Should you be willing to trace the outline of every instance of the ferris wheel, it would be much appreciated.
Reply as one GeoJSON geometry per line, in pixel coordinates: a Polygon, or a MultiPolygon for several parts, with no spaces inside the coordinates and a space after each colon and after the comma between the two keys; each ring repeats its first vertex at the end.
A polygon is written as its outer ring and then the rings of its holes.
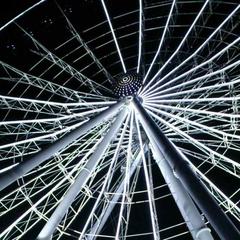
{"type": "Polygon", "coordinates": [[[235,240],[240,239],[240,159],[240,115],[239,111],[240,91],[240,5],[238,1],[200,0],[147,0],[117,1],[103,0],[93,1],[41,0],[32,5],[19,5],[20,12],[9,18],[10,13],[0,10],[1,14],[8,19],[0,28],[1,51],[0,68],[0,109],[1,113],[0,134],[0,240],[25,239],[49,240],[54,239],[79,239],[83,240],[104,239],[146,239],[163,240],[178,239],[211,240],[216,239],[235,240]]]}

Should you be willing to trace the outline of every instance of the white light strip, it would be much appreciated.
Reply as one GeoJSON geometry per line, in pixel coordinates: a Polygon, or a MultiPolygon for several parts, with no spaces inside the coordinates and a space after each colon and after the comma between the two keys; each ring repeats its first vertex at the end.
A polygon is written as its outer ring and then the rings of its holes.
{"type": "MultiPolygon", "coordinates": [[[[163,84],[157,88],[159,90],[163,88],[164,88],[170,84],[174,83],[175,82],[181,78],[188,75],[193,72],[211,62],[218,57],[219,57],[226,51],[232,47],[240,41],[240,37],[236,38],[231,44],[228,45],[212,57],[206,61],[200,64],[178,76],[163,84]]],[[[164,80],[174,72],[181,66],[187,62],[189,58],[193,56],[191,55],[190,57],[185,60],[179,65],[166,75],[162,78],[161,79],[162,82],[164,80]]],[[[149,94],[145,94],[143,95],[147,95],[149,94]]],[[[196,53],[195,51],[194,56],[196,53]]],[[[149,89],[150,91],[150,88],[149,89]]]]}
{"type": "Polygon", "coordinates": [[[123,69],[124,73],[126,73],[126,69],[121,53],[116,37],[114,31],[109,15],[105,4],[104,0],[101,0],[103,8],[104,8],[104,11],[106,15],[110,29],[111,29],[112,35],[114,39],[115,44],[119,55],[120,59],[123,69]]]}
{"type": "Polygon", "coordinates": [[[105,190],[111,174],[112,174],[113,167],[115,163],[118,158],[121,147],[125,133],[126,129],[127,128],[130,116],[130,114],[128,114],[127,118],[124,125],[123,129],[121,133],[120,138],[119,140],[110,164],[109,169],[106,175],[100,192],[96,201],[86,222],[79,238],[79,240],[81,240],[85,237],[85,233],[90,222],[93,217],[95,211],[103,195],[105,190]]]}
{"type": "Polygon", "coordinates": [[[149,82],[144,88],[142,92],[141,93],[145,92],[148,87],[156,78],[160,73],[167,65],[178,52],[184,43],[190,33],[198,20],[208,3],[209,1],[210,0],[206,0],[202,8],[201,9],[193,22],[187,32],[182,40],[175,51],[174,52],[170,57],[160,69],[149,82]]]}
{"type": "MultiPolygon", "coordinates": [[[[71,178],[76,171],[79,171],[79,166],[81,166],[83,162],[85,162],[88,158],[94,151],[99,143],[101,142],[102,138],[98,139],[95,144],[87,153],[74,167],[69,173],[68,176],[68,178],[64,178],[54,186],[50,189],[48,193],[44,195],[35,203],[26,211],[20,216],[8,227],[1,233],[0,234],[0,238],[1,238],[6,234],[12,230],[21,220],[33,211],[35,211],[36,208],[37,210],[37,206],[47,198],[51,196],[60,186],[63,186],[65,181],[70,181],[67,179],[71,178]]],[[[41,218],[37,219],[40,220],[41,220],[41,218]]],[[[56,206],[58,203],[57,201],[56,206]]]]}
{"type": "Polygon", "coordinates": [[[152,98],[155,100],[151,100],[151,98],[144,100],[144,103],[169,103],[190,102],[207,102],[224,101],[239,101],[240,99],[240,97],[234,96],[232,97],[227,97],[209,98],[199,98],[179,99],[164,99],[156,100],[159,98],[157,97],[152,98]]]}
{"type": "Polygon", "coordinates": [[[0,31],[1,31],[13,22],[22,16],[26,13],[40,4],[46,1],[47,0],[42,0],[40,1],[27,9],[26,10],[22,12],[11,20],[5,24],[1,27],[0,26],[0,31]]]}
{"type": "MultiPolygon", "coordinates": [[[[228,197],[211,181],[197,168],[187,159],[187,160],[190,164],[193,169],[198,173],[203,180],[204,181],[208,183],[212,189],[213,189],[222,197],[223,197],[229,207],[229,209],[226,208],[222,202],[220,203],[235,217],[237,217],[233,214],[232,213],[232,208],[236,211],[237,211],[240,216],[240,208],[228,197]]],[[[219,199],[215,196],[213,194],[213,196],[219,203],[219,199]]],[[[212,194],[210,190],[207,188],[210,193],[212,194]]],[[[186,160],[186,155],[185,158],[186,160]]]]}
{"type": "MultiPolygon", "coordinates": [[[[221,139],[222,141],[223,137],[229,137],[231,140],[232,138],[239,139],[240,141],[240,136],[228,133],[214,128],[197,122],[198,121],[192,121],[186,118],[180,117],[174,114],[169,113],[166,111],[158,110],[159,113],[166,116],[170,117],[172,119],[176,119],[180,121],[181,123],[186,124],[184,123],[189,123],[190,125],[198,127],[198,129],[203,129],[207,130],[207,134],[211,135],[211,133],[215,133],[220,135],[216,135],[215,137],[221,139]]],[[[148,106],[152,105],[150,106],[154,107],[154,105],[156,110],[156,107],[168,109],[168,110],[170,109],[171,111],[171,107],[160,105],[148,104],[150,105],[148,106]]]]}
{"type": "MultiPolygon", "coordinates": [[[[195,52],[186,59],[179,65],[168,74],[165,76],[160,80],[149,88],[145,93],[146,94],[148,92],[161,82],[168,76],[178,69],[180,67],[187,62],[193,57],[200,51],[204,48],[204,47],[210,40],[226,23],[238,10],[239,10],[240,6],[239,4],[228,16],[213,32],[200,46],[195,52]]],[[[215,56],[214,56],[210,59],[212,60],[208,60],[207,63],[204,63],[204,65],[211,61],[217,57],[215,56]]],[[[172,80],[167,83],[169,84],[175,82],[173,78],[172,80]]],[[[202,64],[196,67],[199,68],[202,64]]],[[[157,75],[157,74],[153,77],[155,78],[157,75]]],[[[216,54],[219,55],[219,54],[220,53],[216,54]]],[[[156,91],[156,90],[157,89],[153,90],[156,91]]],[[[222,52],[221,50],[220,52],[222,52]]]]}
{"type": "MultiPolygon", "coordinates": [[[[206,151],[210,154],[214,154],[212,155],[215,156],[219,158],[218,162],[223,163],[228,163],[232,165],[231,167],[234,169],[240,169],[240,163],[238,163],[227,157],[211,149],[194,138],[184,132],[178,128],[166,121],[165,120],[154,113],[153,112],[153,111],[158,112],[160,111],[151,107],[147,107],[149,114],[153,116],[153,117],[166,125],[177,133],[189,140],[194,144],[200,147],[203,152],[206,151]]],[[[229,168],[229,173],[240,178],[240,176],[235,175],[234,170],[230,170],[229,168]]],[[[218,166],[217,163],[216,166],[218,166]]]]}
{"type": "MultiPolygon", "coordinates": [[[[61,58],[60,59],[57,55],[50,51],[36,39],[30,34],[22,27],[20,25],[16,24],[20,30],[24,32],[33,42],[36,46],[43,50],[46,54],[34,51],[32,52],[34,53],[40,56],[41,56],[41,60],[37,63],[30,69],[34,69],[35,65],[39,63],[45,59],[53,63],[48,69],[55,65],[59,66],[62,70],[61,72],[63,71],[68,73],[69,74],[83,85],[91,87],[91,89],[94,93],[98,94],[97,88],[101,88],[111,92],[112,91],[105,87],[101,84],[90,79],[79,71],[75,69],[72,65],[70,65],[65,61],[61,58]]],[[[43,73],[39,75],[41,77],[43,73]]],[[[69,81],[72,78],[68,78],[69,81]]]]}
{"type": "Polygon", "coordinates": [[[120,211],[119,213],[118,220],[115,237],[115,240],[119,240],[119,237],[122,220],[123,213],[125,206],[127,196],[128,192],[130,177],[130,162],[132,158],[132,151],[131,153],[132,148],[132,144],[133,128],[133,109],[131,109],[130,128],[129,138],[128,140],[127,155],[125,173],[124,183],[124,187],[122,195],[120,211]]]}
{"type": "MultiPolygon", "coordinates": [[[[179,111],[186,112],[201,114],[205,114],[209,116],[209,115],[218,116],[225,118],[225,117],[230,118],[240,118],[240,114],[234,114],[218,112],[204,110],[200,109],[201,110],[197,109],[185,108],[180,107],[168,106],[168,108],[179,111]]],[[[165,107],[164,105],[148,104],[149,105],[153,105],[151,106],[157,107],[162,106],[160,107],[165,107]]],[[[147,106],[146,104],[145,106],[147,106]]]]}
{"type": "Polygon", "coordinates": [[[20,141],[18,141],[16,142],[3,145],[0,146],[0,149],[3,149],[9,147],[13,147],[18,145],[27,143],[32,142],[38,141],[49,138],[53,138],[62,133],[64,133],[82,125],[83,123],[87,121],[87,120],[84,121],[65,128],[58,131],[53,132],[55,133],[48,134],[38,137],[36,137],[20,141]]]}
{"type": "MultiPolygon", "coordinates": [[[[163,99],[167,97],[179,96],[180,95],[186,94],[199,92],[217,88],[228,87],[226,86],[231,86],[240,82],[240,79],[238,79],[225,83],[219,83],[209,86],[197,88],[195,88],[187,90],[183,90],[183,91],[166,94],[154,93],[148,96],[143,97],[146,99],[154,99],[154,96],[160,96],[157,98],[161,98],[163,99]]],[[[234,67],[240,64],[240,60],[233,64],[230,64],[235,66],[230,66],[230,65],[224,68],[219,70],[205,75],[188,81],[184,83],[180,84],[181,87],[182,86],[188,85],[199,81],[203,79],[208,78],[223,72],[228,69],[232,67],[234,67]]],[[[175,89],[176,88],[174,87],[171,88],[175,89]]],[[[178,86],[175,86],[178,87],[180,86],[178,84],[178,86]]],[[[167,89],[166,90],[167,92],[167,89]]]]}
{"type": "Polygon", "coordinates": [[[140,147],[141,155],[143,163],[143,166],[145,178],[147,189],[148,196],[149,202],[148,200],[150,213],[152,226],[153,232],[154,240],[156,240],[160,239],[160,237],[157,225],[155,219],[156,219],[154,211],[153,202],[153,197],[150,184],[149,175],[147,168],[147,166],[144,149],[142,141],[142,139],[139,124],[139,119],[138,121],[136,114],[136,110],[135,113],[135,119],[137,128],[138,136],[140,147]]]}
{"type": "Polygon", "coordinates": [[[161,49],[165,36],[166,33],[168,28],[169,23],[171,18],[175,3],[176,3],[176,0],[173,0],[169,14],[166,22],[162,36],[160,41],[159,46],[153,60],[152,61],[150,66],[143,80],[143,84],[144,84],[153,66],[154,65],[156,60],[159,55],[161,49]]]}
{"type": "Polygon", "coordinates": [[[142,21],[143,13],[142,4],[142,0],[139,0],[139,41],[138,46],[139,44],[138,49],[138,58],[137,73],[139,73],[140,69],[141,62],[142,48],[142,33],[143,35],[142,28],[142,21]]]}
{"type": "Polygon", "coordinates": [[[67,119],[82,117],[87,115],[90,114],[101,111],[106,109],[106,107],[102,107],[104,108],[95,109],[79,113],[78,113],[56,118],[51,118],[37,119],[25,120],[7,121],[0,122],[0,126],[3,125],[18,125],[22,124],[37,123],[54,122],[55,122],[67,119]]]}
{"type": "Polygon", "coordinates": [[[8,167],[1,169],[0,170],[0,174],[1,174],[11,169],[20,163],[16,163],[8,167]]]}
{"type": "MultiPolygon", "coordinates": [[[[87,119],[81,122],[70,126],[50,134],[48,134],[41,136],[28,139],[16,142],[3,145],[0,146],[0,150],[1,149],[9,147],[13,147],[22,144],[30,142],[37,141],[48,138],[53,138],[59,134],[69,131],[76,128],[77,127],[81,125],[87,121],[89,120],[87,119]]],[[[81,116],[96,112],[102,111],[106,109],[107,108],[99,108],[101,109],[90,110],[90,111],[77,114],[73,114],[73,116],[81,116]]]]}

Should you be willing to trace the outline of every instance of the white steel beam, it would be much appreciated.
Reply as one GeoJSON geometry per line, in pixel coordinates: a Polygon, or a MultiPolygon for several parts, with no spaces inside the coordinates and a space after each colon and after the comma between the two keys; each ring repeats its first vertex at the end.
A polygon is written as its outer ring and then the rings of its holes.
{"type": "MultiPolygon", "coordinates": [[[[124,186],[124,178],[119,184],[119,185],[116,190],[114,195],[113,196],[109,201],[109,202],[99,218],[94,224],[90,230],[90,231],[87,235],[86,233],[86,238],[87,240],[91,240],[96,239],[96,236],[100,233],[102,228],[103,228],[107,221],[113,209],[118,202],[123,192],[124,186]]],[[[141,153],[138,153],[132,164],[130,168],[130,177],[132,176],[136,169],[140,164],[141,160],[142,162],[141,153]]]]}
{"type": "MultiPolygon", "coordinates": [[[[217,116],[224,118],[240,118],[240,114],[229,113],[221,112],[217,112],[201,109],[183,108],[184,107],[167,106],[161,105],[161,107],[165,108],[169,108],[169,109],[183,112],[187,112],[197,114],[201,114],[205,115],[212,116],[212,118],[217,116]]],[[[152,104],[149,103],[145,105],[149,107],[151,106],[149,105],[156,107],[154,108],[159,107],[160,104],[152,104]]]]}
{"type": "Polygon", "coordinates": [[[122,106],[126,102],[122,101],[110,107],[106,110],[79,127],[58,140],[52,144],[47,148],[38,153],[34,157],[25,160],[19,164],[15,167],[1,174],[0,175],[0,191],[6,187],[31,170],[45,161],[75,140],[84,134],[92,128],[105,121],[117,113],[122,106]]]}
{"type": "Polygon", "coordinates": [[[183,123],[183,124],[188,123],[193,126],[197,127],[206,131],[210,134],[213,133],[217,134],[215,135],[213,135],[217,138],[223,139],[224,138],[236,139],[240,140],[240,136],[228,133],[221,130],[216,129],[213,127],[208,126],[197,122],[198,121],[193,121],[186,118],[180,117],[175,114],[169,113],[166,111],[159,110],[162,109],[172,110],[171,106],[167,106],[159,104],[160,105],[152,104],[146,104],[146,106],[150,106],[152,110],[161,114],[162,115],[168,116],[169,118],[178,120],[183,123]]]}
{"type": "Polygon", "coordinates": [[[152,83],[162,71],[168,64],[178,52],[183,45],[187,38],[190,33],[203,12],[209,1],[210,0],[206,0],[203,6],[200,11],[199,11],[197,15],[187,32],[180,43],[177,48],[174,52],[170,57],[158,71],[154,76],[142,90],[141,93],[146,91],[146,90],[152,83]]]}
{"type": "Polygon", "coordinates": [[[23,84],[29,86],[33,86],[37,88],[41,89],[41,91],[46,91],[51,93],[55,95],[61,96],[72,101],[76,101],[76,100],[80,101],[82,96],[81,97],[80,93],[64,86],[59,85],[57,84],[41,78],[22,71],[0,60],[0,64],[8,74],[9,77],[2,77],[2,80],[16,83],[13,89],[16,88],[17,84],[23,84]],[[9,71],[11,71],[18,74],[18,77],[11,77],[11,72],[9,71]]]}
{"type": "Polygon", "coordinates": [[[135,115],[136,116],[135,118],[138,136],[140,149],[142,159],[146,185],[147,187],[147,191],[149,202],[149,207],[151,219],[152,226],[153,232],[153,236],[154,240],[160,240],[160,234],[157,220],[157,216],[155,214],[153,202],[154,202],[153,196],[153,192],[151,191],[150,180],[146,161],[144,148],[142,140],[141,132],[140,131],[139,122],[136,115],[135,115]]]}
{"type": "Polygon", "coordinates": [[[94,204],[93,208],[92,208],[88,218],[84,226],[82,231],[81,232],[81,236],[80,234],[79,240],[81,240],[85,237],[85,233],[90,222],[98,205],[99,204],[104,193],[105,190],[106,192],[106,188],[113,170],[114,165],[117,160],[119,156],[119,154],[123,140],[125,133],[129,120],[130,114],[129,114],[126,120],[119,140],[112,159],[107,173],[105,177],[105,179],[100,192],[96,201],[94,204]]]}
{"type": "Polygon", "coordinates": [[[131,114],[129,130],[130,131],[128,140],[127,153],[125,170],[124,185],[120,209],[117,224],[115,235],[115,240],[119,240],[121,224],[122,224],[122,220],[124,208],[126,207],[125,204],[126,203],[129,196],[130,175],[130,163],[132,159],[132,146],[133,128],[133,120],[134,114],[133,116],[133,111],[130,107],[131,111],[130,115],[131,114]]]}
{"type": "MultiPolygon", "coordinates": [[[[154,139],[151,139],[151,144],[153,156],[154,157],[159,168],[165,180],[180,211],[194,240],[213,240],[213,237],[211,236],[210,229],[206,227],[202,217],[194,203],[183,186],[179,179],[175,176],[173,171],[162,154],[156,143],[154,139]]],[[[149,135],[150,139],[152,137],[149,135]]]]}
{"type": "Polygon", "coordinates": [[[98,146],[82,170],[77,177],[74,182],[63,197],[60,203],[51,216],[39,234],[37,239],[42,240],[50,240],[56,228],[61,221],[64,216],[74,200],[82,188],[84,187],[91,176],[92,173],[103,156],[109,145],[114,138],[126,117],[127,111],[125,107],[120,113],[98,146]]]}
{"type": "Polygon", "coordinates": [[[134,106],[139,115],[140,121],[149,138],[154,140],[163,156],[164,156],[170,166],[174,170],[182,184],[196,203],[199,208],[205,215],[220,237],[220,238],[225,239],[238,239],[240,235],[239,231],[229,218],[222,210],[205,187],[199,180],[199,179],[190,166],[175,147],[163,133],[157,125],[153,120],[148,114],[141,104],[138,99],[134,98],[133,100],[134,106]],[[221,226],[225,226],[224,228],[221,226]]]}
{"type": "MultiPolygon", "coordinates": [[[[164,88],[182,78],[192,73],[198,69],[212,62],[217,58],[219,57],[225,52],[236,44],[240,41],[240,37],[239,37],[233,41],[233,42],[229,44],[224,48],[209,59],[192,68],[186,72],[177,76],[158,87],[158,90],[160,90],[164,88]]],[[[175,68],[163,77],[161,78],[161,82],[171,75],[173,73],[189,60],[191,56],[191,58],[193,57],[192,55],[190,56],[175,68]]],[[[148,95],[147,93],[148,91],[146,91],[146,92],[141,95],[148,95]]],[[[194,52],[194,55],[198,53],[194,52]]],[[[150,92],[150,88],[149,87],[149,92],[150,92]]],[[[197,49],[196,51],[198,51],[197,49]]],[[[158,83],[159,85],[159,82],[158,83]]]]}
{"type": "Polygon", "coordinates": [[[107,7],[106,6],[104,0],[101,0],[102,5],[106,16],[107,18],[108,23],[113,37],[115,45],[117,49],[118,54],[121,62],[124,73],[126,73],[126,69],[123,58],[121,52],[120,48],[119,47],[117,39],[112,25],[110,17],[108,13],[107,7]]]}
{"type": "Polygon", "coordinates": [[[52,52],[51,52],[37,40],[22,27],[20,25],[16,24],[34,43],[34,44],[45,52],[45,54],[33,51],[35,53],[41,56],[43,58],[41,59],[46,59],[54,64],[55,64],[61,68],[64,71],[68,73],[82,84],[82,85],[87,86],[94,92],[101,95],[97,89],[99,88],[103,89],[108,92],[109,92],[109,89],[100,84],[95,81],[94,81],[86,76],[69,64],[52,52]]]}
{"type": "Polygon", "coordinates": [[[0,27],[0,31],[1,31],[9,25],[15,21],[26,13],[28,12],[37,6],[46,1],[47,0],[42,0],[36,3],[30,7],[23,11],[15,17],[6,23],[2,26],[0,27]]]}
{"type": "MultiPolygon", "coordinates": [[[[144,95],[148,93],[147,92],[151,91],[151,89],[153,89],[158,85],[167,77],[174,72],[183,65],[187,62],[192,58],[197,55],[197,53],[203,49],[204,47],[211,39],[226,23],[238,10],[239,10],[240,6],[239,4],[224,20],[213,32],[198,48],[197,50],[186,59],[179,65],[170,72],[160,80],[156,83],[151,86],[147,91],[145,91],[144,95]]],[[[218,53],[209,60],[205,62],[203,63],[205,64],[201,64],[196,67],[197,68],[201,67],[215,59],[218,56],[223,53],[226,49],[223,52],[223,50],[218,53]]],[[[162,67],[157,74],[154,76],[153,80],[156,79],[156,78],[160,72],[161,69],[162,72],[162,67]]],[[[175,80],[172,80],[168,82],[168,84],[171,83],[175,82],[175,80]]],[[[235,39],[234,44],[237,42],[235,39]]],[[[204,5],[208,2],[207,0],[204,5]]],[[[179,47],[181,45],[180,43],[179,47]]],[[[175,54],[174,52],[173,56],[175,54]]],[[[168,59],[167,63],[169,61],[168,59]]],[[[163,87],[161,86],[160,86],[161,88],[163,87]]],[[[226,48],[228,49],[227,46],[226,48]]],[[[172,58],[171,56],[170,59],[172,58]]],[[[193,69],[195,69],[194,67],[193,69]]]]}
{"type": "MultiPolygon", "coordinates": [[[[212,159],[212,164],[217,167],[218,167],[239,178],[240,178],[240,176],[238,173],[240,170],[240,164],[225,156],[213,150],[194,138],[189,135],[183,131],[179,129],[172,124],[169,123],[152,112],[149,113],[156,119],[160,121],[166,125],[170,128],[174,130],[174,131],[182,136],[187,139],[200,150],[206,153],[210,154],[210,155],[212,159]]],[[[149,109],[153,111],[156,109],[150,108],[152,107],[146,107],[149,109]]]]}
{"type": "Polygon", "coordinates": [[[81,45],[92,59],[93,61],[104,74],[109,82],[112,83],[112,81],[113,77],[111,75],[105,68],[100,61],[95,55],[93,52],[86,43],[80,35],[80,34],[75,28],[60,6],[56,1],[56,4],[58,7],[60,11],[66,20],[67,23],[73,36],[78,40],[81,45]]]}
{"type": "Polygon", "coordinates": [[[214,98],[210,97],[202,98],[192,98],[174,99],[160,99],[154,98],[154,100],[151,100],[151,97],[149,100],[147,99],[144,100],[144,103],[149,104],[147,103],[151,104],[158,103],[162,104],[169,103],[180,103],[178,102],[185,103],[190,103],[211,102],[223,101],[223,102],[239,101],[240,99],[240,97],[236,96],[231,96],[233,97],[218,97],[214,98]]]}
{"type": "Polygon", "coordinates": [[[154,57],[151,63],[145,76],[144,75],[143,84],[145,83],[148,76],[152,68],[155,63],[156,60],[160,53],[164,39],[165,39],[166,32],[167,32],[170,20],[171,19],[175,4],[176,4],[176,0],[173,0],[172,3],[169,13],[164,29],[162,35],[158,48],[154,57]]]}
{"type": "Polygon", "coordinates": [[[143,42],[142,44],[143,36],[144,32],[142,31],[144,30],[143,27],[143,0],[139,0],[139,28],[138,45],[138,56],[137,69],[137,73],[141,72],[140,71],[140,69],[142,58],[142,48],[143,42]]]}
{"type": "MultiPolygon", "coordinates": [[[[213,72],[208,73],[202,76],[192,79],[174,86],[161,91],[157,91],[160,89],[156,88],[147,95],[145,96],[146,98],[154,96],[161,94],[163,97],[168,95],[170,94],[162,94],[162,93],[171,91],[180,87],[186,86],[191,84],[199,82],[204,79],[209,78],[216,75],[223,73],[224,73],[228,70],[237,66],[240,64],[240,60],[238,60],[233,63],[224,67],[213,72]]],[[[224,84],[226,84],[222,86],[227,86],[233,84],[234,82],[235,81],[231,81],[227,83],[222,83],[224,84]]],[[[206,87],[206,89],[210,89],[214,86],[212,85],[208,87],[206,87]]],[[[176,94],[183,94],[181,93],[185,91],[182,91],[178,93],[174,93],[171,95],[176,94]]],[[[221,84],[217,84],[217,87],[221,86],[223,84],[219,83],[221,84]]],[[[195,90],[193,88],[192,91],[190,90],[186,90],[190,92],[192,92],[195,90]]],[[[195,89],[198,90],[199,88],[195,89]]],[[[239,80],[240,79],[236,80],[239,81],[239,80]]]]}

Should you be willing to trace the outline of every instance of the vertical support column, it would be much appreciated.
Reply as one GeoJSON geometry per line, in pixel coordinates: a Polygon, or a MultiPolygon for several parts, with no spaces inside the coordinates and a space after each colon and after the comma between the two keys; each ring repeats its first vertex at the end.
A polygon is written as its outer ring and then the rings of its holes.
{"type": "Polygon", "coordinates": [[[0,191],[24,175],[31,170],[47,160],[51,157],[58,152],[63,149],[78,138],[83,135],[87,132],[92,128],[105,121],[111,117],[118,112],[120,107],[126,102],[122,101],[110,106],[110,107],[91,119],[87,122],[77,128],[56,141],[50,145],[46,148],[34,155],[33,157],[25,159],[25,160],[9,170],[4,172],[5,173],[0,174],[0,191]]]}
{"type": "Polygon", "coordinates": [[[121,112],[112,125],[109,130],[103,138],[103,139],[97,147],[97,148],[88,161],[77,177],[74,182],[64,196],[62,200],[49,219],[38,236],[37,240],[50,240],[52,237],[52,235],[58,225],[59,224],[74,200],[83,187],[84,187],[91,176],[92,173],[98,164],[108,147],[111,142],[115,137],[125,118],[126,118],[127,110],[125,107],[121,112]]]}
{"type": "Polygon", "coordinates": [[[171,168],[160,151],[153,139],[151,141],[153,157],[154,157],[166,182],[179,209],[183,217],[194,240],[213,240],[213,237],[211,236],[210,229],[206,227],[201,215],[192,200],[183,186],[179,180],[175,177],[171,168]]]}
{"type": "MultiPolygon", "coordinates": [[[[90,231],[87,235],[86,233],[86,239],[88,240],[92,240],[96,238],[95,235],[99,234],[107,221],[109,217],[115,206],[119,200],[123,191],[124,187],[124,178],[119,185],[112,198],[109,202],[108,205],[104,211],[101,215],[98,221],[95,222],[90,231]]],[[[136,169],[139,165],[142,159],[141,157],[141,153],[139,153],[136,158],[133,162],[130,168],[130,177],[132,176],[136,169]]]]}
{"type": "Polygon", "coordinates": [[[134,106],[139,114],[140,121],[143,127],[151,141],[154,140],[161,153],[167,161],[172,169],[175,171],[179,179],[185,188],[189,193],[198,206],[205,215],[209,221],[220,237],[220,238],[225,240],[232,239],[240,239],[240,233],[228,217],[222,210],[193,171],[188,163],[184,159],[173,145],[169,140],[162,132],[153,120],[148,114],[141,104],[137,98],[133,99],[134,106]]]}

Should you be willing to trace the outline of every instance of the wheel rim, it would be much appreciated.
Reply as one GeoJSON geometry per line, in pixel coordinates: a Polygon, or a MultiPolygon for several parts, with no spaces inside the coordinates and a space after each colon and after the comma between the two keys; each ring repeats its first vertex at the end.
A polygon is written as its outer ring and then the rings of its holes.
{"type": "MultiPolygon", "coordinates": [[[[76,10],[77,3],[62,3],[54,4],[44,1],[27,11],[1,29],[4,55],[1,64],[1,74],[3,82],[1,101],[1,164],[2,174],[53,143],[58,139],[63,139],[69,132],[93,118],[108,107],[126,96],[116,96],[112,90],[117,78],[122,74],[135,73],[143,78],[143,85],[136,95],[141,97],[143,105],[165,134],[192,163],[193,168],[221,207],[237,225],[240,219],[238,180],[239,176],[239,165],[237,158],[239,151],[239,113],[238,106],[239,56],[238,23],[239,5],[233,2],[215,1],[181,1],[149,2],[144,3],[136,1],[133,5],[118,5],[117,9],[107,1],[81,3],[76,10]],[[49,16],[40,18],[35,22],[31,21],[47,10],[49,16]],[[78,9],[82,14],[82,19],[87,23],[77,23],[78,9]],[[95,8],[87,17],[83,12],[95,8]],[[222,178],[227,179],[231,184],[230,188],[222,178]],[[96,14],[96,20],[91,19],[92,14],[96,14]]],[[[176,206],[151,153],[151,147],[140,124],[137,130],[133,107],[128,103],[129,113],[104,155],[99,161],[87,183],[77,196],[67,214],[54,233],[54,239],[67,239],[83,237],[82,230],[91,239],[91,231],[97,218],[101,219],[101,213],[109,203],[118,202],[111,215],[101,231],[93,233],[104,238],[151,238],[176,239],[181,236],[182,240],[191,236],[179,212],[168,209],[176,206]],[[136,161],[140,148],[139,131],[147,148],[145,167],[142,160],[136,161]],[[87,226],[86,222],[100,194],[101,200],[87,226]],[[137,214],[140,209],[149,215],[146,222],[137,214]],[[119,151],[114,163],[113,160],[120,140],[119,151]],[[125,199],[121,191],[130,193],[125,199]],[[119,190],[121,182],[125,182],[123,189],[119,190]],[[149,183],[145,182],[140,178],[149,178],[149,183]],[[101,193],[101,188],[104,184],[106,189],[101,193]],[[141,229],[137,229],[138,217],[141,229]],[[104,174],[109,177],[105,184],[104,174]],[[164,204],[168,210],[164,212],[164,204]],[[128,181],[123,181],[124,175],[128,181]],[[161,216],[165,216],[165,222],[161,216]]],[[[1,218],[5,220],[0,236],[4,239],[13,239],[24,238],[33,234],[37,235],[48,220],[70,187],[110,128],[116,116],[101,122],[54,156],[29,172],[1,192],[1,218]]]]}

